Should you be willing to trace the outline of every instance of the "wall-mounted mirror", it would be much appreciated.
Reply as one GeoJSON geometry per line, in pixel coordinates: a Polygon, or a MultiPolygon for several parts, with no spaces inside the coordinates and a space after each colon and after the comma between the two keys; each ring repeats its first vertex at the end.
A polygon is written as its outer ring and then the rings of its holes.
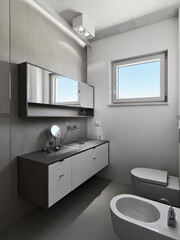
{"type": "Polygon", "coordinates": [[[28,71],[27,80],[27,94],[28,102],[32,103],[49,104],[57,105],[78,106],[90,108],[93,108],[93,87],[86,84],[66,77],[46,70],[36,66],[27,63],[27,73],[28,71]],[[87,95],[85,100],[84,95],[87,95]]]}
{"type": "Polygon", "coordinates": [[[60,115],[52,109],[49,111],[49,115],[41,111],[44,106],[57,106],[63,108],[64,112],[62,116],[78,116],[92,116],[94,103],[93,104],[94,95],[94,88],[89,85],[66,77],[61,75],[39,67],[26,62],[19,65],[19,100],[20,116],[56,116],[60,115]],[[71,109],[71,114],[65,112],[65,108],[71,109]],[[82,109],[78,113],[73,109],[82,109]]]}

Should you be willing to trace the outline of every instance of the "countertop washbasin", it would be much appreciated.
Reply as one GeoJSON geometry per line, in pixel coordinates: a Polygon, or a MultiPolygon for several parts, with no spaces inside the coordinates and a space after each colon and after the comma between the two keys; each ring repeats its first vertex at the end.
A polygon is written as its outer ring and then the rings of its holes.
{"type": "Polygon", "coordinates": [[[55,163],[55,162],[63,160],[74,155],[92,148],[95,148],[100,145],[109,142],[106,140],[100,140],[86,139],[88,140],[83,139],[83,143],[84,144],[81,143],[82,140],[79,142],[70,143],[62,145],[58,151],[47,152],[45,151],[39,151],[26,154],[17,157],[23,158],[27,160],[33,161],[44,164],[49,165],[55,163]]]}
{"type": "Polygon", "coordinates": [[[75,142],[66,144],[63,145],[64,148],[75,149],[82,149],[84,148],[94,146],[92,145],[100,143],[103,141],[94,140],[82,139],[84,140],[79,140],[75,142]]]}
{"type": "Polygon", "coordinates": [[[87,144],[85,143],[82,144],[78,143],[70,143],[72,144],[63,145],[64,150],[65,148],[68,149],[82,149],[82,148],[87,146],[87,144]]]}

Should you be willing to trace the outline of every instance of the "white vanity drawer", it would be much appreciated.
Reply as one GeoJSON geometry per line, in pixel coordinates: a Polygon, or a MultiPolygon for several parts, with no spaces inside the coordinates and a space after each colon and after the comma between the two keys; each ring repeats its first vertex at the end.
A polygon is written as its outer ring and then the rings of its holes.
{"type": "Polygon", "coordinates": [[[71,158],[67,158],[62,161],[59,161],[48,166],[48,178],[49,182],[58,177],[62,174],[66,172],[71,170],[71,158]]]}
{"type": "Polygon", "coordinates": [[[106,152],[108,152],[108,143],[104,143],[106,144],[103,144],[94,148],[94,154],[97,158],[97,156],[102,154],[106,152]]]}
{"type": "Polygon", "coordinates": [[[91,150],[87,150],[83,152],[78,154],[71,157],[72,165],[72,169],[73,169],[81,165],[86,163],[93,158],[93,149],[89,149],[91,150]]]}
{"type": "Polygon", "coordinates": [[[52,206],[54,204],[66,195],[71,191],[71,171],[62,174],[58,177],[48,183],[48,207],[52,206]]]}

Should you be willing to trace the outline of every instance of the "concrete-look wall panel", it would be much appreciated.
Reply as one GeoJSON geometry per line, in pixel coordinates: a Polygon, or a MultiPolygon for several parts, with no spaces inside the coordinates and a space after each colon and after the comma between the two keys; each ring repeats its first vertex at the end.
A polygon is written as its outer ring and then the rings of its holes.
{"type": "Polygon", "coordinates": [[[9,1],[5,0],[1,0],[3,1],[0,1],[0,87],[0,113],[9,113],[10,109],[9,92],[9,44],[9,1]]]}
{"type": "Polygon", "coordinates": [[[30,118],[22,119],[18,117],[18,64],[26,61],[49,70],[80,81],[86,81],[87,76],[87,67],[84,63],[87,57],[86,48],[81,46],[66,33],[53,21],[46,15],[42,13],[31,0],[11,0],[11,61],[12,83],[12,95],[11,114],[12,118],[11,123],[11,162],[12,194],[12,221],[14,222],[22,217],[34,208],[35,206],[17,196],[17,164],[16,157],[19,155],[35,151],[42,149],[42,147],[47,145],[50,139],[54,140],[50,133],[50,127],[54,124],[60,126],[63,138],[71,139],[78,138],[86,138],[87,134],[87,120],[82,118],[30,118]],[[66,124],[77,124],[80,130],[67,133],[66,124]]]}
{"type": "Polygon", "coordinates": [[[86,58],[86,48],[82,46],[73,39],[66,33],[47,15],[43,13],[33,4],[31,0],[25,1],[13,0],[11,4],[11,15],[12,43],[12,63],[20,63],[28,60],[29,62],[44,68],[71,78],[76,78],[76,80],[82,81],[86,82],[87,77],[86,58]],[[17,15],[17,12],[22,13],[17,15]]]}
{"type": "Polygon", "coordinates": [[[177,32],[177,17],[169,20],[155,24],[95,42],[94,41],[88,55],[88,83],[95,86],[95,115],[94,119],[88,121],[88,137],[96,137],[101,134],[102,138],[110,140],[110,164],[105,170],[101,172],[101,176],[116,180],[122,182],[127,183],[131,183],[130,174],[131,169],[137,167],[147,167],[159,169],[168,170],[169,174],[178,176],[178,141],[177,118],[177,32]],[[146,106],[122,106],[112,107],[108,106],[109,101],[111,74],[111,61],[124,59],[158,52],[168,50],[168,105],[146,106]],[[94,127],[94,120],[101,121],[101,127],[94,127]]]}
{"type": "MultiPolygon", "coordinates": [[[[4,239],[8,239],[10,231],[9,231],[10,221],[10,109],[9,86],[9,71],[10,67],[9,58],[9,1],[5,0],[1,0],[0,3],[0,151],[0,209],[0,230],[7,228],[7,234],[3,235],[4,239]]],[[[1,233],[0,236],[1,239],[1,233]]]]}
{"type": "Polygon", "coordinates": [[[0,142],[1,149],[0,158],[0,206],[0,231],[8,226],[9,226],[10,222],[10,120],[9,116],[0,116],[0,137],[1,135],[0,142]]]}
{"type": "MultiPolygon", "coordinates": [[[[178,17],[179,15],[178,20],[178,119],[179,135],[179,178],[180,176],[180,7],[178,11],[178,17]]],[[[179,180],[180,182],[180,177],[179,180]]]]}

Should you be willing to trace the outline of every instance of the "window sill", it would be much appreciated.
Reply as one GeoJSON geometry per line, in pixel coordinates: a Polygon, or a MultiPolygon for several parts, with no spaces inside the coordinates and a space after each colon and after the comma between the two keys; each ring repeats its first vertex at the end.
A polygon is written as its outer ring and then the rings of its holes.
{"type": "Polygon", "coordinates": [[[112,104],[108,104],[108,107],[119,107],[123,106],[121,107],[130,106],[154,106],[158,105],[156,106],[163,105],[169,105],[169,103],[167,102],[141,102],[143,103],[139,102],[135,102],[137,103],[122,103],[112,104]]]}

